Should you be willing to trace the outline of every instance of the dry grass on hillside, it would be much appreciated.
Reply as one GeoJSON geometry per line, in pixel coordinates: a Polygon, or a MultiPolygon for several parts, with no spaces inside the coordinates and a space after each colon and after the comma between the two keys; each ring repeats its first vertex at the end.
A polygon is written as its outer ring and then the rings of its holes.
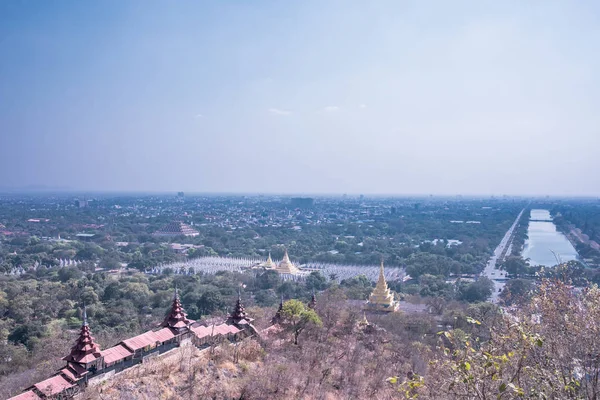
{"type": "Polygon", "coordinates": [[[349,306],[345,298],[337,292],[322,294],[317,310],[323,321],[323,326],[311,326],[302,332],[298,345],[293,344],[291,332],[284,330],[261,339],[248,339],[236,345],[228,344],[200,352],[191,345],[177,350],[167,357],[150,361],[87,390],[83,398],[91,400],[126,399],[188,399],[241,400],[296,399],[319,400],[354,399],[385,400],[401,397],[398,389],[387,383],[386,379],[391,376],[405,376],[407,372],[423,369],[425,364],[406,329],[411,319],[402,315],[388,316],[389,322],[397,332],[393,334],[383,329],[364,330],[359,323],[363,314],[349,306]]]}
{"type": "Polygon", "coordinates": [[[246,377],[252,369],[260,367],[262,350],[256,342],[251,340],[236,345],[226,345],[214,348],[211,355],[211,349],[200,351],[192,346],[185,346],[163,357],[151,360],[139,366],[126,371],[93,387],[87,388],[83,400],[136,399],[150,400],[161,399],[202,399],[206,398],[225,399],[239,398],[246,377]]]}

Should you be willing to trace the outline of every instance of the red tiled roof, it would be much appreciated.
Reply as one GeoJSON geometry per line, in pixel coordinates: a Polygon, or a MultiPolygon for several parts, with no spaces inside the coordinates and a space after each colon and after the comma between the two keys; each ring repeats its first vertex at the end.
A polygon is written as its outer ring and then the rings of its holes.
{"type": "MultiPolygon", "coordinates": [[[[88,354],[78,359],[77,362],[80,362],[86,364],[91,362],[97,359],[98,357],[94,354],[88,354]]],[[[66,359],[67,361],[70,359],[66,359]]],[[[99,354],[98,352],[97,354],[99,354]]]]}
{"type": "Polygon", "coordinates": [[[30,390],[9,399],[7,400],[36,400],[41,399],[36,393],[30,390]]]}
{"type": "Polygon", "coordinates": [[[77,377],[72,369],[68,368],[65,368],[60,371],[63,375],[65,377],[71,382],[73,383],[82,377],[77,377]]]}
{"type": "Polygon", "coordinates": [[[233,334],[237,333],[241,330],[232,325],[222,324],[220,325],[215,326],[215,333],[222,334],[222,335],[233,334]]]}
{"type": "Polygon", "coordinates": [[[129,339],[123,340],[122,342],[126,347],[132,351],[135,351],[143,348],[147,346],[154,345],[158,343],[162,343],[174,338],[175,336],[173,332],[168,328],[163,328],[157,331],[149,331],[129,339]]]}
{"type": "Polygon", "coordinates": [[[107,349],[102,352],[103,357],[106,364],[111,364],[118,361],[122,360],[129,356],[133,354],[132,352],[122,345],[119,344],[111,348],[107,349]]]}
{"type": "Polygon", "coordinates": [[[34,387],[44,394],[46,396],[53,396],[60,393],[66,389],[75,386],[67,381],[62,375],[57,375],[53,377],[45,380],[34,385],[34,387]]]}
{"type": "Polygon", "coordinates": [[[205,336],[210,336],[212,331],[212,325],[211,327],[203,326],[197,326],[199,327],[195,327],[191,328],[191,329],[198,338],[207,337],[205,336]]]}
{"type": "Polygon", "coordinates": [[[122,343],[128,348],[133,351],[141,349],[148,346],[155,345],[159,341],[154,332],[153,331],[149,331],[129,339],[124,340],[122,343]]]}
{"type": "Polygon", "coordinates": [[[164,328],[154,332],[155,335],[160,342],[165,342],[174,338],[175,336],[173,332],[168,328],[164,328]]]}
{"type": "Polygon", "coordinates": [[[81,376],[87,374],[88,372],[86,369],[81,366],[77,364],[75,364],[67,363],[68,367],[72,369],[78,376],[81,376]]]}
{"type": "Polygon", "coordinates": [[[213,335],[218,335],[237,334],[241,330],[232,325],[220,324],[221,325],[210,326],[203,326],[193,327],[192,330],[197,337],[200,338],[213,335]]]}

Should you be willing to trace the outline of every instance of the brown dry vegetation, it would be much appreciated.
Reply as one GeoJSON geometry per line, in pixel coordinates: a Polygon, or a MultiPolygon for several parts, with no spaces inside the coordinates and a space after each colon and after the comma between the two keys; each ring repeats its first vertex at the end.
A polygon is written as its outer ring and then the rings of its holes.
{"type": "Polygon", "coordinates": [[[168,358],[150,362],[87,391],[86,399],[392,399],[409,398],[430,399],[597,399],[600,395],[600,291],[594,286],[579,291],[561,282],[544,280],[528,305],[502,314],[493,305],[485,304],[466,310],[472,316],[443,332],[436,333],[435,324],[448,322],[441,317],[395,314],[371,318],[377,327],[360,325],[362,314],[348,304],[340,290],[329,290],[320,297],[317,310],[324,324],[305,329],[300,336],[298,345],[294,345],[291,332],[284,330],[266,337],[251,339],[237,345],[226,345],[201,353],[190,347],[177,351],[168,358]]]}
{"type": "Polygon", "coordinates": [[[399,396],[398,389],[386,383],[391,371],[409,371],[415,368],[415,363],[422,363],[417,352],[418,347],[405,340],[382,329],[364,330],[358,323],[363,314],[349,306],[340,291],[330,291],[320,298],[318,309],[324,326],[307,328],[299,338],[299,345],[293,345],[291,332],[284,331],[265,338],[247,340],[237,345],[226,345],[200,352],[190,347],[185,347],[169,357],[152,361],[86,391],[86,399],[331,399],[387,399],[399,396]]]}

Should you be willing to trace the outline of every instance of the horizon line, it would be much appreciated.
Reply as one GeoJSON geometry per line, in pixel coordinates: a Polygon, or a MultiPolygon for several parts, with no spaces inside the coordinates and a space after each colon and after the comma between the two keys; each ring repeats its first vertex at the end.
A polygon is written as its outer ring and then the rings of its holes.
{"type": "Polygon", "coordinates": [[[195,191],[147,190],[112,190],[90,189],[92,190],[63,188],[35,188],[30,189],[22,188],[14,189],[0,188],[0,195],[113,195],[117,194],[130,196],[141,195],[151,195],[172,196],[176,197],[180,191],[189,196],[249,196],[258,197],[262,196],[301,197],[374,197],[419,198],[438,197],[469,198],[550,198],[600,198],[600,194],[554,194],[550,193],[540,194],[508,194],[470,193],[406,193],[332,192],[327,193],[309,192],[263,192],[257,191],[253,192],[237,191],[195,191]]]}

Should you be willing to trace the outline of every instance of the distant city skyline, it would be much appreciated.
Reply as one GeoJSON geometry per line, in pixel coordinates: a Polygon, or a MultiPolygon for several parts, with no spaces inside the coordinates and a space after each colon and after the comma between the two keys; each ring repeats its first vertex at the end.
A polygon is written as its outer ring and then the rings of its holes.
{"type": "MultiPolygon", "coordinates": [[[[213,196],[220,197],[257,196],[289,198],[293,197],[334,198],[357,198],[361,197],[370,198],[426,198],[430,197],[443,198],[485,199],[492,198],[500,199],[504,198],[539,199],[545,198],[556,199],[598,199],[599,195],[592,195],[579,194],[571,195],[549,194],[517,194],[495,193],[422,193],[394,192],[384,193],[342,192],[298,192],[256,191],[252,192],[230,191],[226,192],[206,191],[186,191],[185,196],[192,197],[213,196]]],[[[0,187],[0,195],[52,195],[76,197],[91,200],[102,197],[110,198],[116,196],[134,197],[143,196],[171,196],[175,198],[180,191],[150,190],[118,190],[76,189],[64,187],[57,187],[31,186],[29,187],[0,187]]]]}
{"type": "Polygon", "coordinates": [[[374,1],[330,1],[229,3],[129,1],[0,2],[0,191],[39,186],[82,192],[160,192],[300,194],[600,196],[600,113],[600,5],[589,2],[374,1]]]}

